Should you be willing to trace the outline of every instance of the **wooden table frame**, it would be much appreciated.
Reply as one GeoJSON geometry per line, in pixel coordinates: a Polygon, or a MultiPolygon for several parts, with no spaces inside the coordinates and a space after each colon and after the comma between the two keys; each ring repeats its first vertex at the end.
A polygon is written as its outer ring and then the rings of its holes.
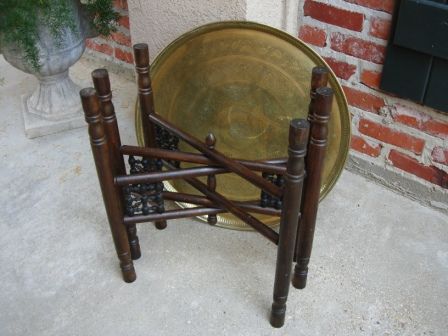
{"type": "Polygon", "coordinates": [[[155,113],[150,73],[148,45],[138,44],[133,46],[138,80],[138,91],[144,135],[144,147],[122,145],[113,103],[109,77],[106,70],[98,69],[92,72],[94,88],[84,88],[80,93],[91,142],[91,146],[110,227],[124,281],[131,282],[137,280],[133,262],[141,256],[136,224],[153,221],[158,229],[165,229],[167,220],[207,215],[210,225],[216,224],[216,214],[230,212],[278,246],[272,309],[270,321],[272,326],[281,327],[284,323],[290,277],[295,288],[305,288],[317,213],[323,164],[327,143],[328,124],[334,92],[328,87],[328,69],[316,66],[312,72],[309,112],[308,120],[294,119],[289,124],[289,136],[288,157],[261,161],[253,161],[232,159],[219,152],[215,147],[216,140],[213,134],[207,134],[204,142],[188,134],[155,113]],[[216,191],[216,174],[235,173],[261,189],[263,198],[276,201],[268,203],[257,200],[246,202],[238,202],[228,199],[216,191]],[[160,149],[157,142],[157,128],[166,130],[171,135],[187,143],[202,154],[197,154],[160,149]],[[164,191],[161,182],[173,179],[183,179],[205,196],[164,191]],[[253,216],[254,212],[280,217],[280,228],[278,233],[253,216]],[[165,210],[164,205],[165,200],[184,202],[198,206],[190,209],[165,210]],[[265,177],[271,174],[281,176],[282,184],[275,184],[265,177]],[[197,167],[181,169],[181,162],[196,163],[197,167]],[[130,174],[126,170],[125,156],[129,156],[130,174]],[[198,180],[202,176],[207,176],[207,183],[198,180]],[[292,273],[293,261],[297,263],[292,273]]]}

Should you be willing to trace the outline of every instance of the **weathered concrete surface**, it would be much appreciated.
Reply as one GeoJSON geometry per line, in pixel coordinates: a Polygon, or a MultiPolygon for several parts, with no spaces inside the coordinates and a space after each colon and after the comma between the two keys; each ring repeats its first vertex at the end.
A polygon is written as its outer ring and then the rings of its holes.
{"type": "MultiPolygon", "coordinates": [[[[0,77],[5,77],[0,92],[0,205],[0,335],[158,335],[430,335],[446,335],[448,328],[448,217],[383,188],[349,172],[345,172],[334,190],[321,204],[308,288],[302,291],[291,289],[285,328],[273,331],[267,320],[271,302],[275,259],[275,251],[271,243],[254,233],[232,231],[211,227],[193,220],[173,221],[165,231],[157,231],[151,224],[139,226],[143,257],[136,264],[138,279],[133,285],[122,282],[107,225],[85,128],[31,140],[24,136],[20,112],[20,95],[32,88],[31,78],[11,68],[0,59],[0,77]]],[[[116,106],[124,143],[135,144],[132,112],[135,93],[134,83],[112,76],[116,106]]],[[[83,60],[74,67],[73,78],[83,85],[94,65],[83,60]]]]}

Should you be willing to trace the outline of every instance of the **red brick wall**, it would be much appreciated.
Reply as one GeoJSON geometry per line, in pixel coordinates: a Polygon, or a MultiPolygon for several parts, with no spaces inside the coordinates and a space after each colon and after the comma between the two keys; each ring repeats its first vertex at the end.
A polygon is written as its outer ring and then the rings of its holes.
{"type": "Polygon", "coordinates": [[[131,42],[129,18],[128,13],[127,0],[114,0],[115,9],[121,15],[118,24],[117,31],[108,37],[99,37],[87,40],[87,49],[92,53],[96,54],[101,57],[122,65],[129,66],[133,63],[132,44],[131,42]]]}
{"type": "Polygon", "coordinates": [[[347,97],[353,118],[352,154],[380,166],[396,171],[425,183],[430,183],[436,188],[448,189],[448,116],[426,107],[387,94],[378,89],[385,55],[385,48],[390,31],[394,0],[301,0],[299,20],[299,37],[313,47],[328,63],[339,78],[347,97]]]}
{"type": "MultiPolygon", "coordinates": [[[[299,37],[313,47],[328,63],[339,78],[347,97],[353,118],[352,155],[368,160],[374,164],[394,171],[441,189],[448,189],[448,116],[414,103],[391,96],[379,90],[379,84],[394,4],[394,0],[300,0],[299,27],[299,37]]],[[[129,68],[133,62],[127,5],[127,0],[115,0],[115,7],[121,15],[118,31],[108,38],[101,37],[89,40],[87,44],[90,51],[129,68]]]]}

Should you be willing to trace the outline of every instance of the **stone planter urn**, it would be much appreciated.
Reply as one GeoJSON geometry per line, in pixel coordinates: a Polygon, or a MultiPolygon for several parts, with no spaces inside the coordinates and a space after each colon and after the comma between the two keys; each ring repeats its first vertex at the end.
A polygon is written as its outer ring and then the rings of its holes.
{"type": "Polygon", "coordinates": [[[7,62],[13,66],[27,73],[34,75],[38,80],[38,85],[31,94],[22,96],[22,111],[26,136],[32,138],[55,133],[79,127],[84,125],[79,95],[80,88],[69,78],[69,68],[78,61],[85,49],[85,38],[93,36],[87,17],[82,10],[82,6],[78,0],[72,0],[70,6],[76,28],[76,31],[72,31],[68,28],[63,31],[61,40],[56,41],[45,24],[45,20],[39,20],[37,47],[39,51],[39,61],[41,68],[35,69],[26,61],[24,51],[17,45],[0,43],[0,50],[7,62]]]}

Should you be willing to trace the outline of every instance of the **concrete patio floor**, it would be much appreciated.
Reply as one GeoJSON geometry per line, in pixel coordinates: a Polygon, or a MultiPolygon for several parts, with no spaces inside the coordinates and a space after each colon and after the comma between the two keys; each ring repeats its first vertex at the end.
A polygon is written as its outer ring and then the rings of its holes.
{"type": "MultiPolygon", "coordinates": [[[[141,224],[139,232],[143,257],[135,262],[138,278],[132,285],[122,282],[109,231],[85,128],[30,140],[25,137],[22,124],[20,94],[30,92],[35,79],[12,68],[0,57],[0,77],[4,78],[0,91],[0,205],[0,283],[0,335],[251,335],[448,335],[448,217],[385,189],[349,172],[345,172],[330,195],[321,203],[308,287],[301,291],[291,288],[285,327],[277,330],[271,328],[268,321],[272,292],[276,251],[270,242],[251,232],[241,232],[215,228],[194,220],[173,220],[165,231],[158,231],[150,224],[141,224]]],[[[133,122],[135,84],[112,74],[115,102],[124,144],[136,144],[133,122]]],[[[97,65],[82,59],[71,71],[77,82],[90,87],[89,73],[97,65]]]]}

